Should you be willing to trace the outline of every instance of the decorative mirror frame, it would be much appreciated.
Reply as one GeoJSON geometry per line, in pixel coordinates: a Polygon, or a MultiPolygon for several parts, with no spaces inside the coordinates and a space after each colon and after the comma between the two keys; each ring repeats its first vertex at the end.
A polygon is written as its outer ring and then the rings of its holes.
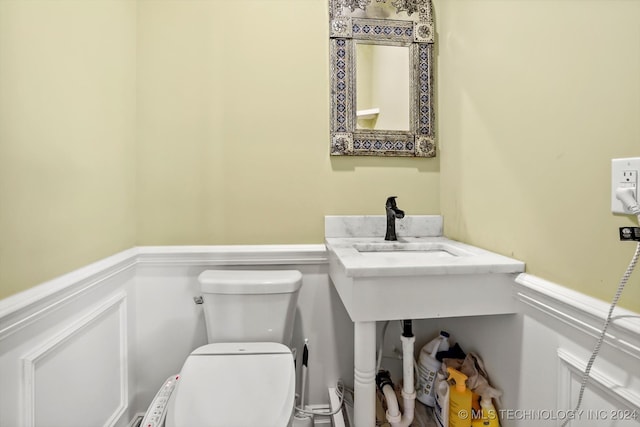
{"type": "Polygon", "coordinates": [[[330,155],[344,155],[393,156],[435,157],[436,151],[434,126],[435,118],[433,99],[433,61],[434,27],[431,0],[397,0],[391,4],[400,12],[418,13],[418,21],[362,18],[349,17],[342,14],[345,8],[365,10],[372,0],[328,0],[330,24],[330,62],[331,106],[330,128],[331,138],[330,155]],[[408,131],[356,129],[356,42],[366,39],[366,43],[409,47],[410,68],[410,127],[408,131]]]}

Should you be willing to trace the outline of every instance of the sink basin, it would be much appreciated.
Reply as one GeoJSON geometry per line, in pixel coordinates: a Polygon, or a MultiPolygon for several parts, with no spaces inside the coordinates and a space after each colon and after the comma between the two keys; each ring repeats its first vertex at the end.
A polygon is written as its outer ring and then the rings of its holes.
{"type": "Polygon", "coordinates": [[[444,250],[430,250],[428,251],[364,251],[363,254],[366,258],[390,260],[405,260],[410,259],[417,262],[435,259],[445,257],[454,257],[456,256],[444,250]]]}
{"type": "Polygon", "coordinates": [[[383,242],[355,243],[351,246],[362,255],[368,258],[381,258],[391,260],[401,260],[411,258],[417,262],[434,258],[450,257],[469,256],[472,254],[457,247],[441,242],[434,242],[410,243],[403,239],[395,242],[383,242]]]}

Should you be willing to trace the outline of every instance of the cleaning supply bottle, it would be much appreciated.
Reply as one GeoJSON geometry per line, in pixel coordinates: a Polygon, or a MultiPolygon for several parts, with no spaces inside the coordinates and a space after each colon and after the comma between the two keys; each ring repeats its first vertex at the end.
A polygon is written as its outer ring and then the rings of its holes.
{"type": "Polygon", "coordinates": [[[453,379],[454,383],[450,386],[449,407],[449,427],[471,427],[472,414],[471,412],[472,406],[472,391],[466,388],[466,382],[467,376],[454,368],[448,367],[449,379],[453,379]]]}
{"type": "Polygon", "coordinates": [[[418,378],[416,390],[418,400],[424,404],[431,407],[435,405],[434,387],[436,375],[442,363],[436,359],[436,354],[440,351],[447,351],[449,348],[449,335],[446,331],[441,331],[439,336],[435,338],[423,346],[420,352],[417,368],[418,368],[418,378]]]}
{"type": "Polygon", "coordinates": [[[435,403],[433,412],[437,427],[449,427],[448,414],[449,416],[449,390],[450,388],[445,375],[440,369],[437,373],[434,388],[435,403]]]}
{"type": "Polygon", "coordinates": [[[481,418],[472,421],[471,427],[500,427],[498,415],[491,399],[500,397],[501,392],[487,385],[480,390],[477,390],[481,397],[480,403],[481,411],[481,418]]]}

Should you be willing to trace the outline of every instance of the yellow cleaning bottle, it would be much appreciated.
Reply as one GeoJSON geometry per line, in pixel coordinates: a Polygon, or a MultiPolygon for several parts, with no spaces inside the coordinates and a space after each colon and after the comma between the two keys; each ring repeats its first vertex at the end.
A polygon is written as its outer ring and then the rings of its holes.
{"type": "Polygon", "coordinates": [[[466,382],[467,376],[454,368],[448,367],[449,379],[453,378],[454,384],[450,386],[449,401],[449,427],[471,427],[472,407],[472,391],[466,388],[466,382]]]}
{"type": "Polygon", "coordinates": [[[479,393],[481,396],[480,407],[481,405],[481,418],[472,421],[471,427],[500,427],[498,414],[492,402],[493,398],[497,398],[501,396],[501,392],[487,385],[479,393]]]}

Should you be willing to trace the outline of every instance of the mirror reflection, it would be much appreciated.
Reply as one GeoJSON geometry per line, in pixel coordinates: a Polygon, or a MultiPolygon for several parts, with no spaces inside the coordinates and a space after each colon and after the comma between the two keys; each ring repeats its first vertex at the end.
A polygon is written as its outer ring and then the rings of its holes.
{"type": "Polygon", "coordinates": [[[405,46],[394,46],[357,42],[356,50],[356,129],[389,130],[410,131],[410,96],[409,69],[410,63],[409,48],[405,46]]]}

